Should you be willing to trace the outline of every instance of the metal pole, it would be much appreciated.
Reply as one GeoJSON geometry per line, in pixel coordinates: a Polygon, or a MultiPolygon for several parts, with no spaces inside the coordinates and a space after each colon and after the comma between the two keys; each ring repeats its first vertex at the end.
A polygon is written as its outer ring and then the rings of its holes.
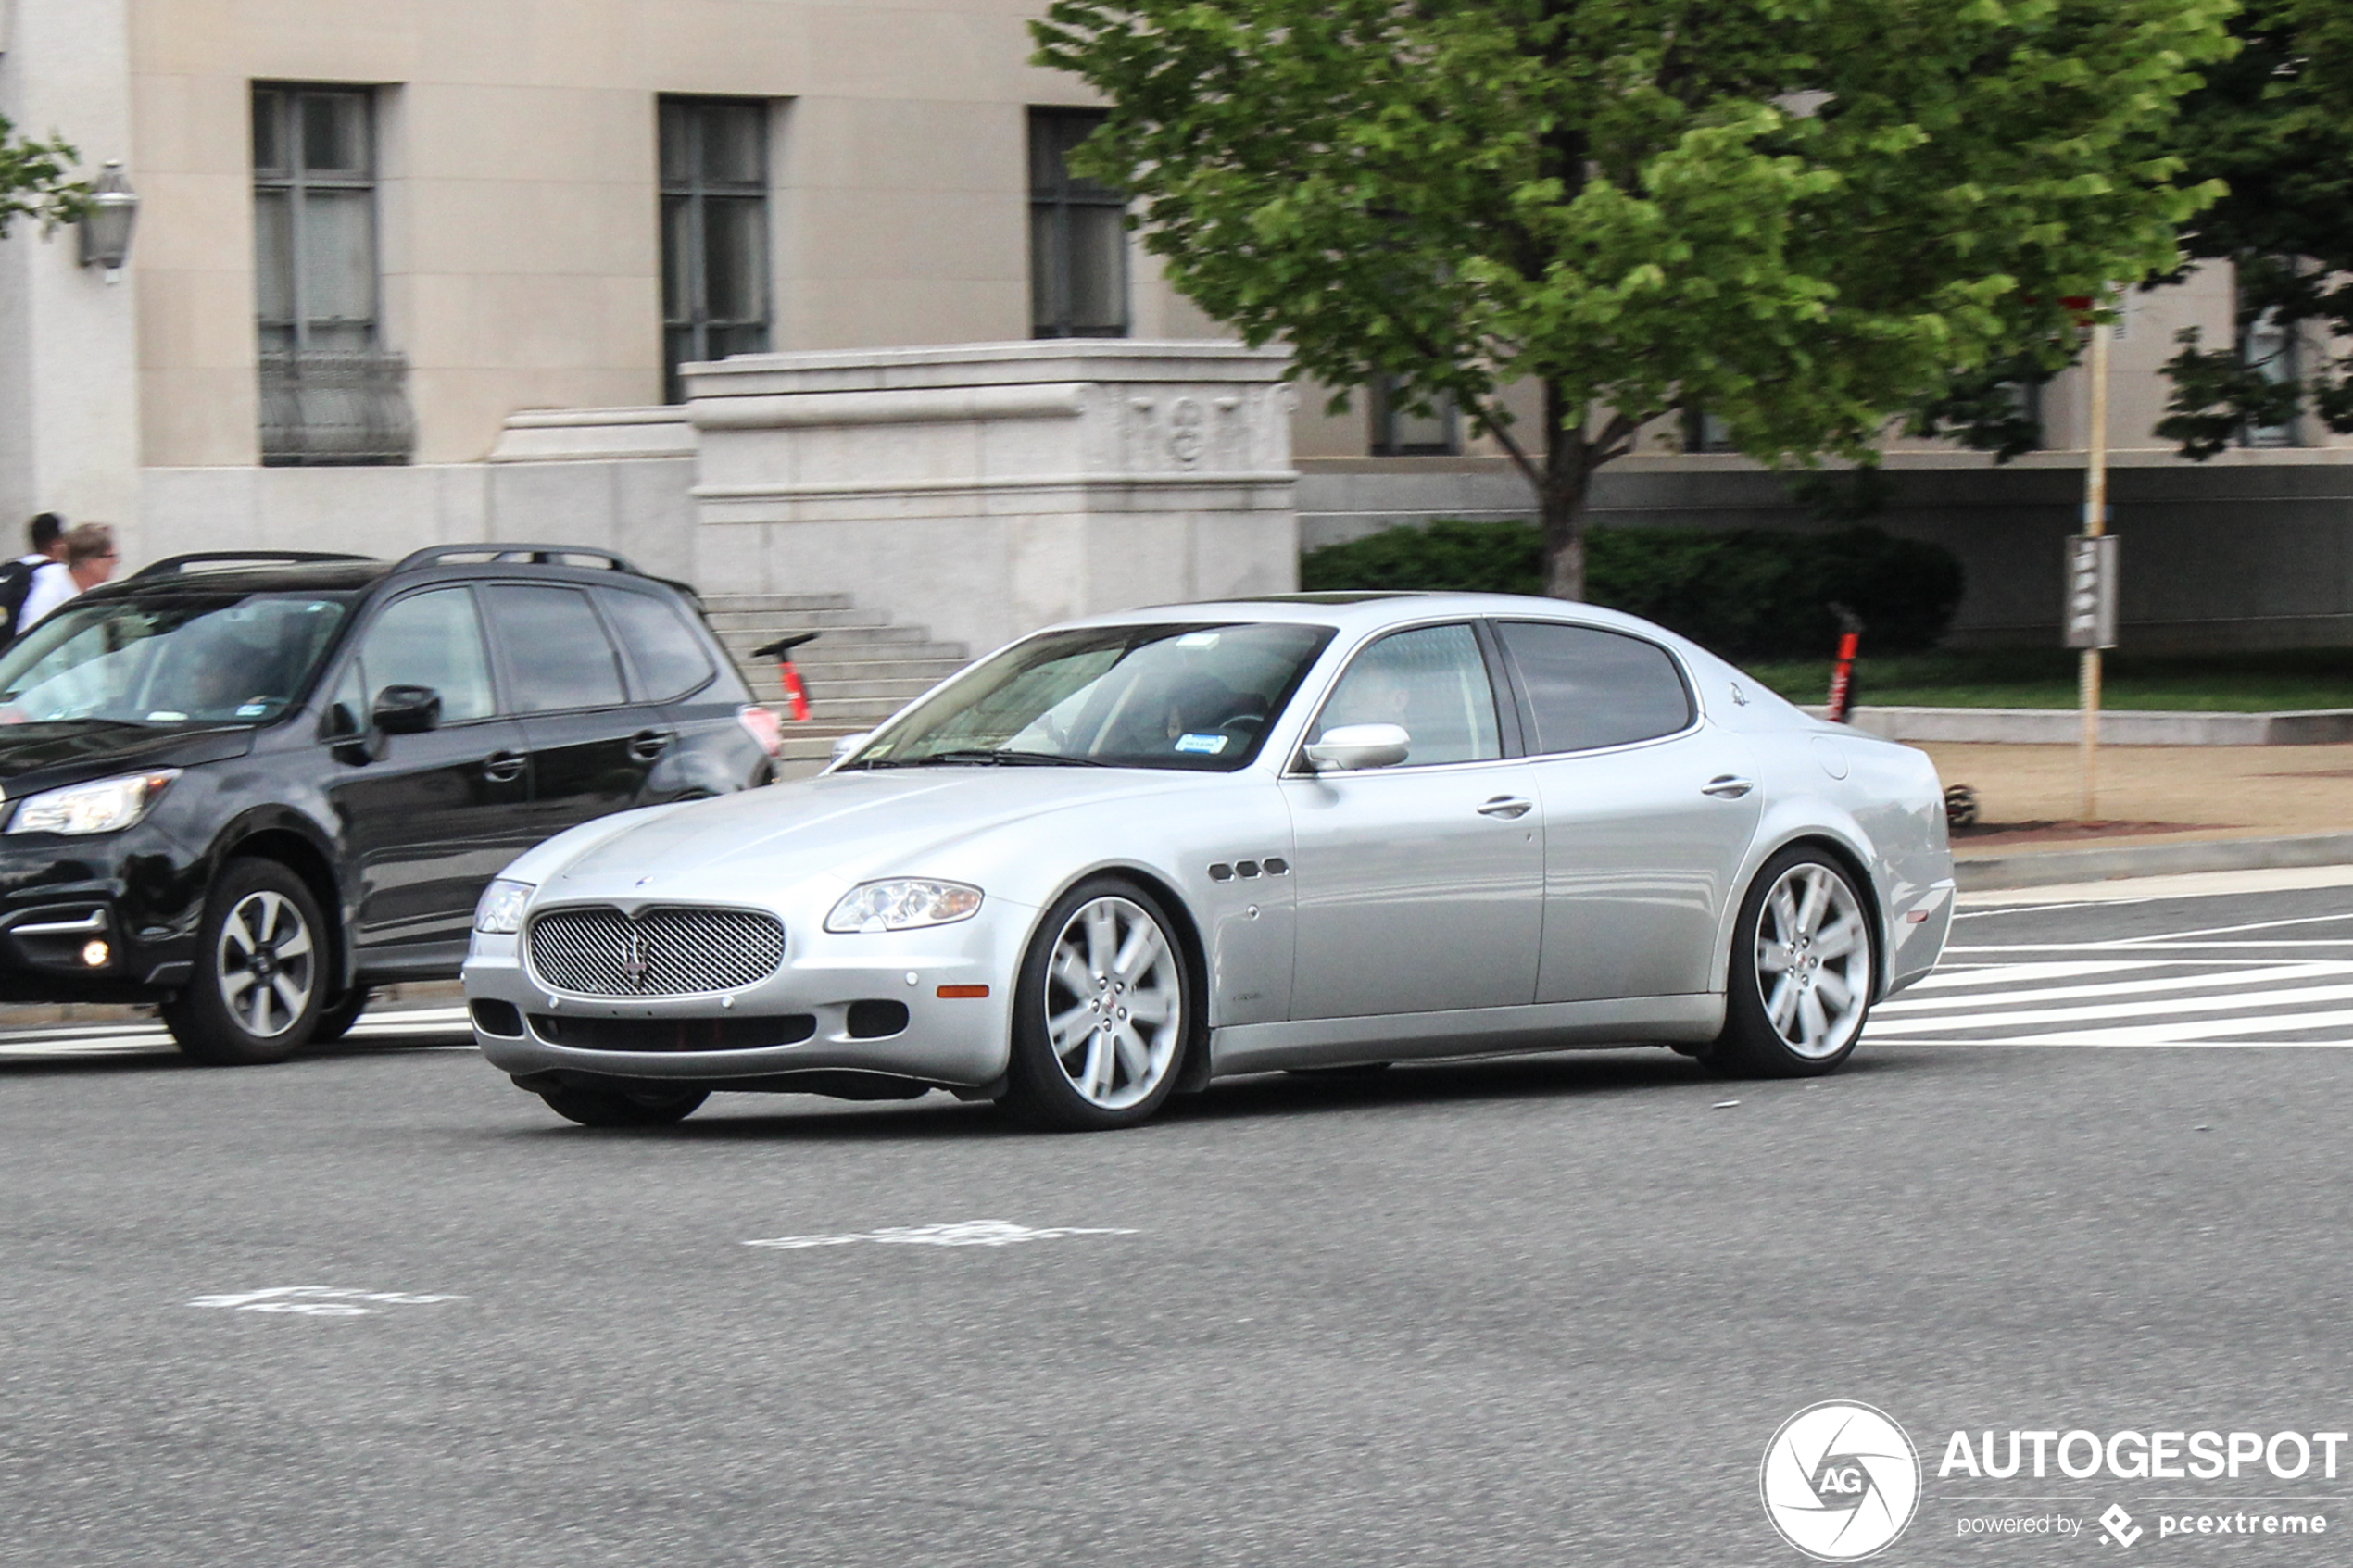
{"type": "MultiPolygon", "coordinates": [[[[2108,532],[2108,443],[2110,325],[2095,321],[2091,325],[2090,367],[2090,407],[2083,526],[2085,534],[2096,537],[2108,532]]],[[[2095,646],[2080,650],[2079,697],[2082,714],[2081,818],[2089,822],[2097,819],[2097,753],[2102,677],[2102,651],[2095,646]]]]}

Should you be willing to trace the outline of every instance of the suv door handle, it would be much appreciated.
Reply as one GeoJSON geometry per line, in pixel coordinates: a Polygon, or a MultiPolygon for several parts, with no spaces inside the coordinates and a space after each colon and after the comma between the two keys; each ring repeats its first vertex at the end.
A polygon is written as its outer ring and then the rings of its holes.
{"type": "Polygon", "coordinates": [[[484,759],[482,768],[484,777],[494,782],[510,782],[522,775],[528,760],[523,755],[509,751],[499,751],[484,759]]]}
{"type": "Polygon", "coordinates": [[[1738,799],[1751,792],[1754,787],[1752,781],[1730,775],[1720,775],[1703,786],[1702,793],[1716,797],[1725,799],[1738,799]]]}
{"type": "Polygon", "coordinates": [[[632,737],[628,744],[630,755],[637,760],[653,760],[666,749],[673,737],[669,734],[648,730],[640,732],[632,737]]]}
{"type": "Polygon", "coordinates": [[[1533,802],[1524,798],[1499,795],[1475,809],[1479,814],[1508,820],[1516,820],[1533,809],[1533,802]]]}

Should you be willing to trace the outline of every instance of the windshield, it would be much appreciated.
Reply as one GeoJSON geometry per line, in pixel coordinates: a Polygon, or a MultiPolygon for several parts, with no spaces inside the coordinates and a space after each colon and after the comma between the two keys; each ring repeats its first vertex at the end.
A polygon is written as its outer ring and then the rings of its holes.
{"type": "Polygon", "coordinates": [[[854,769],[937,765],[1085,765],[1228,771],[1247,766],[1314,659],[1334,634],[1333,628],[1283,623],[1163,624],[1072,629],[1038,635],[996,655],[903,716],[846,765],[854,769]]]}
{"type": "Polygon", "coordinates": [[[346,613],[343,601],[308,596],[191,594],[68,605],[42,621],[0,657],[0,724],[95,720],[157,725],[190,723],[265,723],[282,715],[306,686],[346,613]]]}

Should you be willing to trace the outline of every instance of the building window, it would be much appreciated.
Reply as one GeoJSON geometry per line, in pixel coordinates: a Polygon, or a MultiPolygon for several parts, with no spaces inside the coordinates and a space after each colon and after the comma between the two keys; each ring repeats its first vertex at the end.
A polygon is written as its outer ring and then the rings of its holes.
{"type": "Polygon", "coordinates": [[[1682,443],[1685,453],[1730,453],[1737,450],[1730,427],[1722,418],[1694,407],[1686,407],[1682,418],[1682,443]]]}
{"type": "Polygon", "coordinates": [[[1124,337],[1129,329],[1125,194],[1071,172],[1066,158],[1107,117],[1095,110],[1032,109],[1029,119],[1032,313],[1034,337],[1124,337]]]}
{"type": "MultiPolygon", "coordinates": [[[[2296,379],[2300,370],[2298,333],[2294,324],[2281,322],[2275,310],[2266,310],[2246,325],[2241,334],[2241,358],[2249,369],[2275,384],[2296,379]]],[[[2300,445],[2296,424],[2292,420],[2275,425],[2249,425],[2241,432],[2242,444],[2250,447],[2291,447],[2300,445]]]]}
{"type": "Polygon", "coordinates": [[[372,94],[366,89],[265,82],[253,91],[257,292],[263,460],[272,465],[406,462],[413,443],[413,423],[406,403],[406,361],[383,347],[381,328],[372,94]]]}
{"type": "Polygon", "coordinates": [[[768,105],[759,100],[666,97],[660,100],[660,154],[665,344],[665,399],[673,405],[686,401],[680,366],[765,351],[771,346],[768,105]]]}
{"type": "Polygon", "coordinates": [[[1371,384],[1369,400],[1372,424],[1371,455],[1387,457],[1457,455],[1461,451],[1460,424],[1457,409],[1451,394],[1437,398],[1427,414],[1416,414],[1400,405],[1397,378],[1382,375],[1371,384]]]}

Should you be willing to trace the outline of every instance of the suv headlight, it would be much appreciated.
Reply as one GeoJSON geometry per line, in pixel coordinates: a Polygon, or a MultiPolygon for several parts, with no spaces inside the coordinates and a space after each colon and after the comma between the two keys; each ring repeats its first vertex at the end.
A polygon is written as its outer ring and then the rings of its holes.
{"type": "Polygon", "coordinates": [[[841,898],[824,921],[825,931],[837,934],[879,933],[941,925],[969,919],[982,905],[983,890],[966,884],[926,879],[888,879],[861,884],[841,898]]]}
{"type": "Polygon", "coordinates": [[[126,828],[140,821],[181,771],[168,769],[72,785],[31,796],[19,805],[7,828],[10,833],[42,832],[73,835],[102,834],[126,828]]]}
{"type": "Polygon", "coordinates": [[[477,932],[489,935],[512,935],[519,932],[525,908],[534,890],[534,884],[502,879],[491,882],[479,899],[472,927],[477,932]]]}

